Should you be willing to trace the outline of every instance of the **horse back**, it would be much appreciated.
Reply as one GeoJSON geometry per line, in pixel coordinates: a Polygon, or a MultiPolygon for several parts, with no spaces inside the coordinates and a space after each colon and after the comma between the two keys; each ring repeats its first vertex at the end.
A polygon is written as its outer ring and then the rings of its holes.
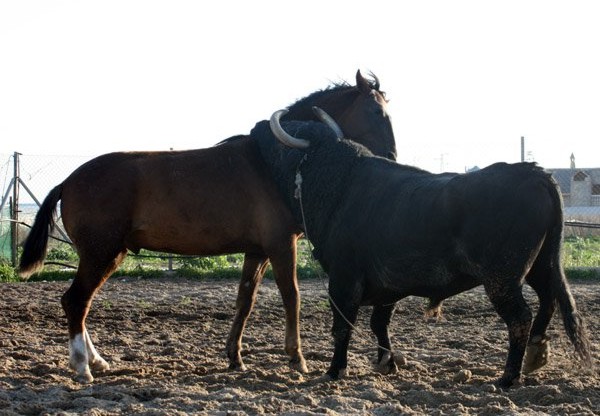
{"type": "Polygon", "coordinates": [[[253,140],[245,138],[226,142],[211,148],[172,152],[124,152],[107,154],[94,159],[78,168],[63,184],[62,207],[63,222],[74,243],[88,235],[110,235],[113,243],[118,243],[133,251],[143,248],[189,254],[220,254],[224,252],[242,251],[263,245],[265,239],[275,233],[291,233],[290,214],[275,189],[253,140]],[[281,231],[281,221],[273,221],[273,218],[284,218],[287,222],[281,231]]]}

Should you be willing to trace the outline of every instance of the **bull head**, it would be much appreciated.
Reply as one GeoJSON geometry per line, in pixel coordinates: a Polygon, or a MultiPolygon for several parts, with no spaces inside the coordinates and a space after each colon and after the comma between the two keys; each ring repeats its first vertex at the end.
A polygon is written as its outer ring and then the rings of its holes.
{"type": "MultiPolygon", "coordinates": [[[[310,142],[306,140],[296,138],[287,133],[280,125],[280,118],[286,114],[288,110],[278,110],[270,117],[270,128],[277,139],[283,144],[289,147],[303,149],[310,147],[310,142]]],[[[337,123],[323,110],[315,106],[313,110],[319,119],[334,131],[338,139],[343,138],[343,132],[337,123]]]]}

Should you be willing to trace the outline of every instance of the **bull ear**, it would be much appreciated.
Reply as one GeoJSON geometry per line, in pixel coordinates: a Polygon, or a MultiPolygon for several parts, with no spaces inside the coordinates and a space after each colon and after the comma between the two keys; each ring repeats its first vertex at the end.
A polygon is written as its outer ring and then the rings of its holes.
{"type": "Polygon", "coordinates": [[[361,93],[366,94],[370,94],[372,88],[368,80],[362,76],[362,75],[359,69],[356,74],[356,83],[357,87],[361,93]]]}

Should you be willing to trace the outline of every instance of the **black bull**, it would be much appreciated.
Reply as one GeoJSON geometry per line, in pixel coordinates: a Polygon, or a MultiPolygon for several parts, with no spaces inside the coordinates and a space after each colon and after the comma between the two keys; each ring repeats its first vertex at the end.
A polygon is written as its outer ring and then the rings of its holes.
{"type": "MultiPolygon", "coordinates": [[[[281,124],[291,136],[305,140],[306,149],[293,149],[279,144],[267,121],[257,124],[251,134],[260,141],[261,152],[299,224],[304,222],[306,235],[314,246],[315,255],[329,276],[329,291],[333,313],[334,354],[327,374],[334,380],[343,375],[347,366],[347,349],[360,305],[374,305],[370,325],[378,341],[378,365],[383,372],[396,370],[387,329],[397,301],[411,295],[431,298],[439,301],[482,284],[492,304],[508,327],[509,349],[504,372],[497,383],[505,388],[520,380],[524,355],[528,351],[523,372],[533,371],[546,363],[547,345],[546,330],[558,303],[566,331],[577,352],[587,364],[591,363],[590,345],[582,319],[576,308],[561,266],[561,247],[563,228],[562,200],[556,184],[541,168],[531,163],[506,164],[498,163],[476,172],[465,174],[434,174],[374,156],[364,147],[350,141],[338,139],[326,125],[315,122],[290,122],[281,124]],[[539,309],[532,324],[532,313],[522,294],[522,286],[525,281],[532,287],[539,298],[539,309]],[[297,170],[301,175],[301,212],[295,181],[297,170]]],[[[270,119],[275,132],[281,111],[270,119]]]]}

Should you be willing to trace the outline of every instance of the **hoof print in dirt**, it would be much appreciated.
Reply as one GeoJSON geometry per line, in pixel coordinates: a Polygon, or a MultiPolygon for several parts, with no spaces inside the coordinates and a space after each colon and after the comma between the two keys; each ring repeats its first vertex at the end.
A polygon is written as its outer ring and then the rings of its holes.
{"type": "Polygon", "coordinates": [[[454,375],[453,380],[454,381],[458,383],[465,383],[469,381],[472,377],[472,373],[470,370],[466,369],[461,369],[454,375]]]}

